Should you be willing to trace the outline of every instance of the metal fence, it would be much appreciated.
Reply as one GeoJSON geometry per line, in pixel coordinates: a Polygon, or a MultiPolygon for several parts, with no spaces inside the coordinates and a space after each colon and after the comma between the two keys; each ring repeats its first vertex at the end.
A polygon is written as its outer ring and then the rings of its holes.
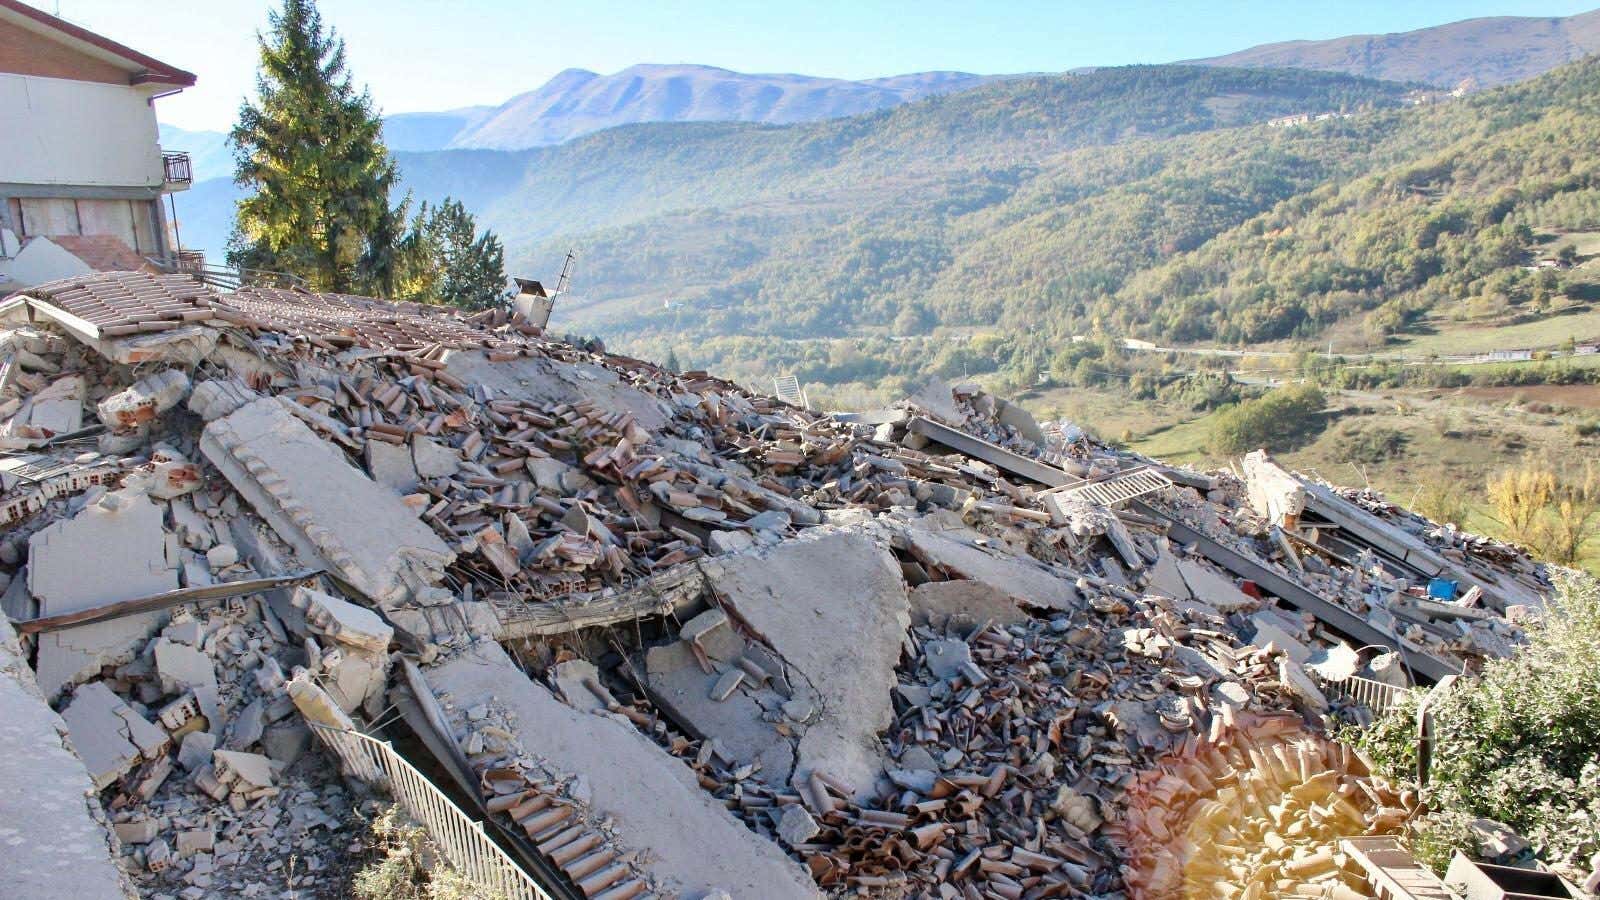
{"type": "Polygon", "coordinates": [[[312,724],[324,744],[340,758],[344,773],[388,792],[410,815],[426,829],[453,869],[483,890],[485,896],[501,900],[551,900],[550,896],[486,834],[482,824],[472,820],[425,776],[394,750],[391,744],[359,733],[312,724]]]}
{"type": "Polygon", "coordinates": [[[1322,685],[1325,690],[1352,703],[1364,706],[1376,716],[1380,716],[1400,701],[1411,689],[1398,687],[1371,679],[1356,676],[1352,676],[1340,681],[1323,680],[1322,685]]]}

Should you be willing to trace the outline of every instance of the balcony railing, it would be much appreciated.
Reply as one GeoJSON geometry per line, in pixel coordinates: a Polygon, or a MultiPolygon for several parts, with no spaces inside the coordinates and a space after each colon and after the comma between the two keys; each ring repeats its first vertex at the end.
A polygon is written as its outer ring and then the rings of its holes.
{"type": "Polygon", "coordinates": [[[185,152],[162,152],[162,159],[164,174],[164,182],[169,185],[174,184],[188,185],[193,181],[190,155],[185,152]]]}

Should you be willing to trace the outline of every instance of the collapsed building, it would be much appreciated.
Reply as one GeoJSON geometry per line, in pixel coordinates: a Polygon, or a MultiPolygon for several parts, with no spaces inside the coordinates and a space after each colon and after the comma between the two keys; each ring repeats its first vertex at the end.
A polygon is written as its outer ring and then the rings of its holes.
{"type": "Polygon", "coordinates": [[[0,856],[31,896],[319,896],[347,848],[359,789],[330,765],[329,733],[404,731],[418,759],[559,897],[1369,897],[1372,881],[1340,839],[1398,833],[1418,803],[1330,736],[1339,721],[1363,722],[1389,699],[1510,653],[1551,587],[1545,570],[1512,547],[1432,524],[1365,493],[1340,492],[1252,453],[1238,472],[1195,473],[1101,445],[976,389],[935,380],[895,410],[820,416],[726,382],[555,341],[515,311],[475,313],[262,286],[217,293],[183,276],[109,272],[52,282],[0,302],[0,574],[6,623],[0,636],[0,816],[17,823],[0,856]]]}

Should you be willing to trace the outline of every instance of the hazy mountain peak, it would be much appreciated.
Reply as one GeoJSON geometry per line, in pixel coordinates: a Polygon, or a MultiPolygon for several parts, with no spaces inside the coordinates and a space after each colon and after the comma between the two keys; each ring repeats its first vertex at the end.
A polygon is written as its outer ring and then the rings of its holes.
{"type": "Polygon", "coordinates": [[[518,149],[559,144],[579,136],[623,124],[684,121],[739,121],[783,124],[848,116],[890,107],[931,95],[964,89],[990,81],[993,77],[956,72],[917,73],[860,81],[782,73],[742,73],[718,67],[685,63],[639,63],[607,76],[569,68],[539,88],[512,98],[475,124],[462,130],[449,144],[449,148],[518,149]]]}
{"type": "Polygon", "coordinates": [[[1420,82],[1446,87],[1492,87],[1526,80],[1600,50],[1600,9],[1567,17],[1491,17],[1471,19],[1402,33],[1356,35],[1326,40],[1295,40],[1261,45],[1221,56],[1191,61],[1197,64],[1228,66],[1318,69],[1397,81],[1420,82]]]}

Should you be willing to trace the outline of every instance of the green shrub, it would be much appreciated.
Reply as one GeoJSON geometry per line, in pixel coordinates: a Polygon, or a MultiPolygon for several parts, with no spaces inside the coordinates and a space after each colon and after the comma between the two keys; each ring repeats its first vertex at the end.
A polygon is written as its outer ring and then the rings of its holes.
{"type": "Polygon", "coordinates": [[[1257,399],[1243,401],[1218,413],[1211,428],[1211,450],[1222,453],[1237,454],[1263,447],[1274,450],[1285,449],[1314,436],[1323,426],[1322,411],[1327,399],[1316,385],[1308,383],[1278,388],[1257,399]]]}
{"type": "MultiPolygon", "coordinates": [[[[1584,869],[1589,856],[1600,849],[1600,665],[1600,583],[1575,573],[1559,581],[1557,595],[1543,621],[1528,626],[1528,642],[1511,658],[1489,662],[1479,677],[1463,679],[1434,704],[1434,749],[1425,797],[1430,813],[1414,823],[1414,844],[1435,861],[1450,847],[1460,845],[1462,822],[1482,816],[1504,823],[1528,839],[1543,860],[1573,875],[1584,869]]],[[[1415,782],[1415,700],[1398,706],[1368,730],[1346,733],[1386,776],[1398,782],[1415,782]]]]}
{"type": "Polygon", "coordinates": [[[1405,433],[1390,427],[1375,425],[1362,426],[1352,423],[1345,426],[1336,436],[1334,443],[1335,452],[1346,459],[1360,463],[1375,464],[1401,455],[1409,438],[1405,433]]]}

